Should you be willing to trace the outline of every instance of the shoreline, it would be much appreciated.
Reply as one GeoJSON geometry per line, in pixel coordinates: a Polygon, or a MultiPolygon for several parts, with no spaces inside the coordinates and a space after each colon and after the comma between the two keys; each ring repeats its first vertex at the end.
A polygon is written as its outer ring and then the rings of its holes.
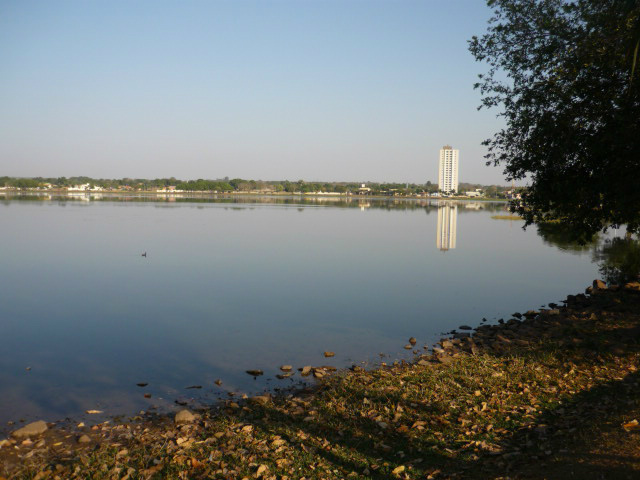
{"type": "Polygon", "coordinates": [[[51,190],[0,190],[0,194],[6,197],[26,195],[35,196],[56,195],[74,198],[99,195],[114,196],[128,196],[174,198],[218,198],[249,197],[300,198],[347,200],[408,200],[461,201],[488,202],[508,203],[509,200],[500,198],[490,198],[468,197],[463,196],[455,197],[406,196],[371,195],[349,194],[337,194],[274,192],[269,193],[259,192],[221,192],[195,191],[173,192],[141,191],[69,191],[65,189],[53,189],[51,190]]]}
{"type": "Polygon", "coordinates": [[[0,475],[24,479],[50,470],[40,478],[82,478],[106,468],[142,478],[180,478],[181,472],[200,473],[208,471],[220,478],[297,478],[320,470],[328,478],[475,478],[472,469],[488,468],[513,474],[514,469],[535,471],[541,461],[561,467],[552,444],[566,432],[572,437],[585,421],[577,415],[564,415],[581,397],[592,403],[590,392],[612,383],[634,397],[620,396],[629,412],[640,415],[640,402],[630,403],[640,391],[636,375],[640,364],[640,283],[612,289],[596,281],[585,294],[569,295],[564,306],[550,304],[550,308],[516,314],[504,323],[462,329],[443,340],[429,352],[416,356],[415,361],[381,366],[368,370],[358,366],[332,374],[322,371],[317,385],[277,395],[266,394],[238,400],[231,398],[202,410],[184,413],[138,415],[122,423],[113,420],[92,426],[52,426],[41,434],[0,439],[0,475]],[[247,462],[243,451],[254,452],[255,460],[247,462]],[[79,466],[78,477],[70,476],[79,466]],[[520,445],[524,434],[525,448],[520,445]]]}

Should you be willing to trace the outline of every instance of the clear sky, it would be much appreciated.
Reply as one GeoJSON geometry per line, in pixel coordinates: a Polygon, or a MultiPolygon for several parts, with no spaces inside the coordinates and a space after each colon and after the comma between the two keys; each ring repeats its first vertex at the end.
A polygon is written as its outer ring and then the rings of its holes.
{"type": "Polygon", "coordinates": [[[501,168],[485,167],[481,142],[503,125],[495,111],[477,111],[481,96],[472,86],[485,66],[474,61],[466,46],[472,35],[484,33],[490,13],[483,0],[317,0],[139,1],[0,0],[0,176],[48,176],[220,178],[225,176],[260,179],[436,182],[438,150],[447,143],[460,150],[460,181],[504,184],[501,168]]]}

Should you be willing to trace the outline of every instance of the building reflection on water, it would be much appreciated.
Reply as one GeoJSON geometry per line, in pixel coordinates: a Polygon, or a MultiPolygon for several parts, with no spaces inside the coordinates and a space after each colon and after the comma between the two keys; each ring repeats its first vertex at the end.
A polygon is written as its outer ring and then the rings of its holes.
{"type": "Polygon", "coordinates": [[[456,248],[457,218],[457,204],[443,204],[438,206],[437,231],[437,248],[443,251],[445,251],[456,248]]]}

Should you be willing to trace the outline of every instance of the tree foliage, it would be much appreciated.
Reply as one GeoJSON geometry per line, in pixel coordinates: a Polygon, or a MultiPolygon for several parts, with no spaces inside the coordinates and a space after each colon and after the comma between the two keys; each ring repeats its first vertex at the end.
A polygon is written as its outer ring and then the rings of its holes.
{"type": "Polygon", "coordinates": [[[469,47],[476,60],[486,62],[489,68],[476,86],[482,94],[482,107],[498,107],[507,125],[484,144],[488,146],[487,164],[503,165],[507,179],[525,179],[530,184],[521,201],[512,203],[512,210],[523,216],[527,225],[552,220],[559,221],[569,227],[574,237],[585,239],[604,228],[626,224],[629,231],[640,231],[640,79],[637,54],[640,37],[640,0],[487,0],[494,12],[485,35],[472,38],[469,47]]]}

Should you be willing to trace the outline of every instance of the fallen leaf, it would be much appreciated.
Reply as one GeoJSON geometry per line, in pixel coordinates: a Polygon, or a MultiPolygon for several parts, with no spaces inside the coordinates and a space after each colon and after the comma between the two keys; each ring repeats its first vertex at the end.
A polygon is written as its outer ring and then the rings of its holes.
{"type": "Polygon", "coordinates": [[[392,471],[393,474],[398,475],[403,472],[405,471],[405,466],[402,465],[397,467],[392,471]]]}
{"type": "Polygon", "coordinates": [[[263,464],[258,467],[256,474],[257,477],[260,477],[264,472],[268,470],[268,467],[265,465],[263,464]]]}
{"type": "Polygon", "coordinates": [[[626,423],[622,425],[625,431],[629,432],[633,431],[637,431],[640,430],[640,423],[635,419],[630,422],[626,423]]]}

